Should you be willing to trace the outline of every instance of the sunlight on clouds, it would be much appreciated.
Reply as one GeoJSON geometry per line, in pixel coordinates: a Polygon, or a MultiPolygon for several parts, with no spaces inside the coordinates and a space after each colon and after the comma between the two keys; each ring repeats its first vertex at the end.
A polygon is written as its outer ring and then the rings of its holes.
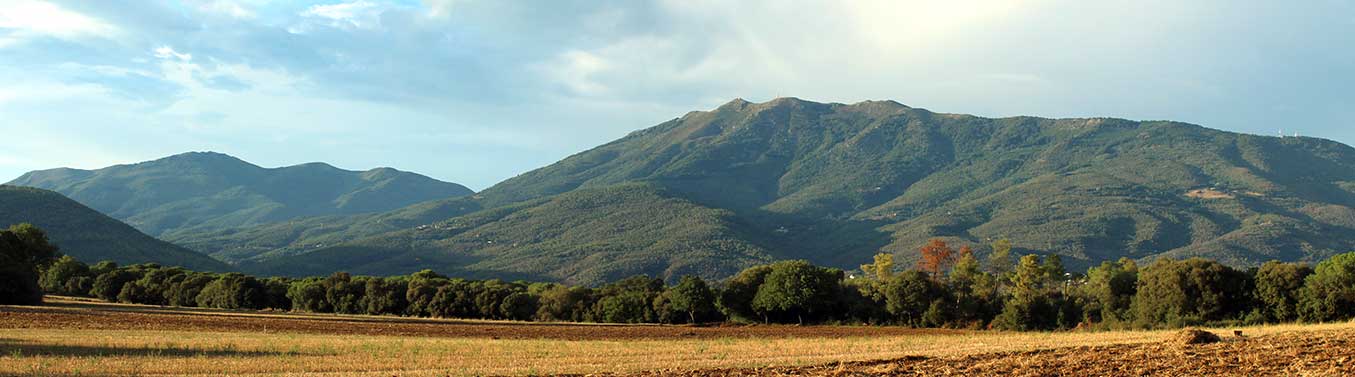
{"type": "Polygon", "coordinates": [[[94,18],[67,10],[50,3],[26,0],[9,0],[0,7],[0,47],[16,43],[31,36],[51,36],[64,39],[73,39],[85,37],[107,37],[118,32],[117,28],[94,18]]]}

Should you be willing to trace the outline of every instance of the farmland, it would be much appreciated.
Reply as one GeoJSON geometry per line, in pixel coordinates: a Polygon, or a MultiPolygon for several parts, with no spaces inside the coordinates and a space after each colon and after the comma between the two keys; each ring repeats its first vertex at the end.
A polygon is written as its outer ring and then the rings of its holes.
{"type": "Polygon", "coordinates": [[[446,320],[164,308],[57,299],[42,307],[0,307],[0,375],[320,375],[391,376],[572,374],[749,375],[937,374],[942,373],[1089,374],[1154,372],[1172,374],[1211,372],[1334,375],[1355,371],[1355,324],[1293,325],[1242,328],[1244,339],[1232,335],[1232,329],[1214,331],[1226,337],[1223,343],[1185,347],[1167,342],[1174,331],[1014,333],[1010,332],[906,329],[901,327],[600,325],[446,320]]]}

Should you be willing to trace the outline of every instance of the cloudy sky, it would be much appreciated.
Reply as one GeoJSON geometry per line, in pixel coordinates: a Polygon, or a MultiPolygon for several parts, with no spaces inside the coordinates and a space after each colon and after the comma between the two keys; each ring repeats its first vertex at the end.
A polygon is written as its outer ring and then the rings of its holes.
{"type": "Polygon", "coordinates": [[[937,111],[984,115],[1095,116],[1179,120],[1227,130],[1274,135],[1280,129],[1355,144],[1355,0],[1278,1],[1039,1],[519,1],[486,0],[356,1],[66,1],[0,0],[0,183],[30,170],[58,167],[94,168],[151,159],[187,151],[218,150],[270,168],[319,160],[352,170],[389,166],[479,188],[693,110],[712,108],[737,97],[760,102],[783,95],[842,104],[884,98],[937,111]]]}

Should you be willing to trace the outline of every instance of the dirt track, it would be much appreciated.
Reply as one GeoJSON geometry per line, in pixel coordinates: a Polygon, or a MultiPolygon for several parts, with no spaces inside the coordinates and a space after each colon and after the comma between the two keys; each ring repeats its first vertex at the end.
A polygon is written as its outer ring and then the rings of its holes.
{"type": "Polygon", "coordinates": [[[883,335],[937,334],[952,332],[945,330],[929,330],[894,327],[768,326],[686,326],[551,324],[511,322],[465,321],[393,317],[279,314],[171,308],[60,301],[41,307],[0,306],[0,328],[25,328],[115,330],[164,330],[365,335],[510,339],[547,339],[582,340],[752,338],[782,338],[805,337],[834,338],[883,335]]]}
{"type": "Polygon", "coordinates": [[[1315,333],[1286,333],[1254,338],[1231,338],[1222,343],[1188,346],[1168,343],[1069,348],[1028,352],[990,354],[951,358],[914,357],[898,360],[850,363],[807,367],[752,369],[725,369],[690,372],[653,372],[636,374],[632,376],[891,376],[936,375],[1093,376],[1103,375],[1128,376],[1162,375],[1171,376],[1344,376],[1355,375],[1355,329],[1315,333]]]}

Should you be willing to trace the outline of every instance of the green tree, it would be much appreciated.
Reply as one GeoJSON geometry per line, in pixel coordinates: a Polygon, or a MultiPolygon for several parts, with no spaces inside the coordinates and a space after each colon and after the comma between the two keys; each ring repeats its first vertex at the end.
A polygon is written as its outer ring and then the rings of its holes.
{"type": "Polygon", "coordinates": [[[1067,280],[1066,275],[1067,273],[1063,265],[1061,258],[1058,254],[1051,254],[1044,258],[1044,261],[1041,267],[1045,276],[1044,278],[1047,284],[1060,285],[1067,280]]]}
{"type": "Polygon", "coordinates": [[[168,295],[168,301],[170,305],[184,307],[193,307],[197,306],[197,298],[203,289],[209,284],[217,279],[217,275],[209,273],[193,272],[188,274],[182,279],[171,286],[168,295]]]}
{"type": "Polygon", "coordinates": [[[1306,278],[1314,272],[1312,268],[1303,264],[1271,261],[1263,264],[1257,271],[1255,277],[1255,296],[1259,304],[1256,309],[1268,322],[1278,322],[1293,321],[1299,319],[1299,307],[1301,292],[1304,286],[1306,278]]]}
{"type": "Polygon", "coordinates": [[[526,321],[532,319],[538,309],[538,301],[536,297],[526,292],[514,292],[503,298],[501,305],[500,310],[508,320],[526,321]]]}
{"type": "MultiPolygon", "coordinates": [[[[907,271],[897,275],[885,283],[883,290],[886,301],[886,311],[892,315],[896,321],[905,325],[914,327],[937,326],[945,323],[943,319],[940,324],[929,321],[938,318],[928,318],[928,313],[932,308],[935,302],[945,300],[945,291],[943,287],[926,273],[919,271],[907,271]]],[[[935,313],[930,317],[937,317],[935,313]]]]}
{"type": "Polygon", "coordinates": [[[407,296],[409,280],[401,278],[372,278],[366,281],[366,286],[360,303],[366,314],[376,315],[389,314],[401,314],[406,312],[408,305],[407,296]]]}
{"type": "Polygon", "coordinates": [[[330,308],[336,313],[345,314],[362,314],[366,309],[360,304],[366,287],[366,278],[354,278],[346,272],[335,272],[323,281],[322,285],[325,289],[325,296],[330,308]]]}
{"type": "Polygon", "coordinates": [[[1137,291],[1138,273],[1138,266],[1132,259],[1122,258],[1116,262],[1103,262],[1100,266],[1089,269],[1087,275],[1087,283],[1080,288],[1087,301],[1085,317],[1094,322],[1102,322],[1123,323],[1130,320],[1130,306],[1137,291]]]}
{"type": "Polygon", "coordinates": [[[950,272],[949,290],[953,298],[953,309],[950,317],[965,326],[976,328],[988,323],[997,313],[1000,289],[997,279],[994,275],[981,270],[979,262],[972,252],[963,253],[950,272]]]}
{"type": "Polygon", "coordinates": [[[406,298],[408,314],[418,316],[432,316],[429,306],[440,287],[448,283],[448,279],[430,270],[425,269],[410,276],[405,298],[406,298]]]}
{"type": "Polygon", "coordinates": [[[887,280],[893,276],[895,265],[893,253],[877,253],[873,259],[873,263],[861,265],[861,269],[863,273],[863,278],[878,280],[887,280]]]}
{"type": "Polygon", "coordinates": [[[715,298],[714,294],[704,280],[694,276],[684,276],[678,284],[666,290],[664,294],[673,309],[687,314],[688,323],[698,323],[698,315],[704,316],[715,311],[715,298]]]}
{"type": "Polygon", "coordinates": [[[1012,272],[1014,264],[1012,257],[1013,243],[1005,237],[994,242],[991,246],[993,250],[987,259],[988,271],[993,274],[1001,278],[1007,279],[1009,274],[1012,272]]]}
{"type": "Polygon", "coordinates": [[[253,277],[237,273],[220,274],[217,279],[206,285],[198,295],[197,302],[200,307],[226,309],[260,309],[264,307],[265,299],[265,293],[263,284],[253,277]]]}
{"type": "Polygon", "coordinates": [[[42,303],[43,289],[39,284],[40,272],[46,269],[58,256],[57,248],[49,244],[45,233],[40,229],[30,224],[25,223],[11,226],[7,229],[0,231],[0,304],[36,305],[42,303]]]}
{"type": "Polygon", "coordinates": [[[1313,273],[1305,279],[1305,284],[1301,292],[1301,314],[1303,319],[1309,321],[1329,321],[1344,320],[1355,316],[1355,253],[1347,253],[1334,256],[1329,259],[1318,264],[1313,273]]]}
{"type": "Polygon", "coordinates": [[[585,320],[592,305],[591,301],[592,291],[585,287],[571,287],[560,285],[553,285],[543,291],[539,299],[539,304],[536,319],[542,321],[569,321],[580,322],[585,320]]]}
{"type": "Polygon", "coordinates": [[[830,307],[839,291],[843,275],[840,270],[817,267],[805,261],[786,261],[772,264],[763,284],[759,287],[752,303],[753,309],[763,315],[764,319],[774,316],[781,318],[794,318],[802,325],[806,316],[813,317],[823,313],[830,307]]]}
{"type": "Polygon", "coordinates": [[[125,268],[118,268],[98,275],[94,281],[90,295],[99,299],[111,302],[117,301],[119,295],[126,284],[134,281],[140,278],[140,273],[131,269],[125,268]]]}
{"type": "Polygon", "coordinates": [[[80,287],[67,285],[71,280],[80,277],[87,277],[91,276],[89,267],[85,263],[81,262],[70,256],[66,255],[59,258],[43,273],[39,281],[43,290],[49,293],[54,293],[64,295],[88,295],[88,288],[83,291],[69,289],[80,287]]]}
{"type": "Polygon", "coordinates": [[[1131,305],[1136,324],[1141,327],[1177,327],[1238,317],[1247,307],[1251,290],[1249,286],[1251,281],[1246,274],[1216,262],[1198,258],[1184,260],[1160,259],[1140,272],[1137,291],[1131,305]]]}
{"type": "Polygon", "coordinates": [[[759,289],[772,269],[771,265],[762,265],[747,268],[726,281],[725,286],[719,293],[717,300],[717,305],[724,314],[729,318],[736,321],[753,322],[763,318],[753,309],[753,301],[759,289]]]}
{"type": "Polygon", "coordinates": [[[288,289],[287,296],[292,302],[291,306],[293,310],[318,313],[332,313],[333,309],[326,296],[326,288],[324,284],[324,279],[315,277],[292,281],[288,289]]]}

